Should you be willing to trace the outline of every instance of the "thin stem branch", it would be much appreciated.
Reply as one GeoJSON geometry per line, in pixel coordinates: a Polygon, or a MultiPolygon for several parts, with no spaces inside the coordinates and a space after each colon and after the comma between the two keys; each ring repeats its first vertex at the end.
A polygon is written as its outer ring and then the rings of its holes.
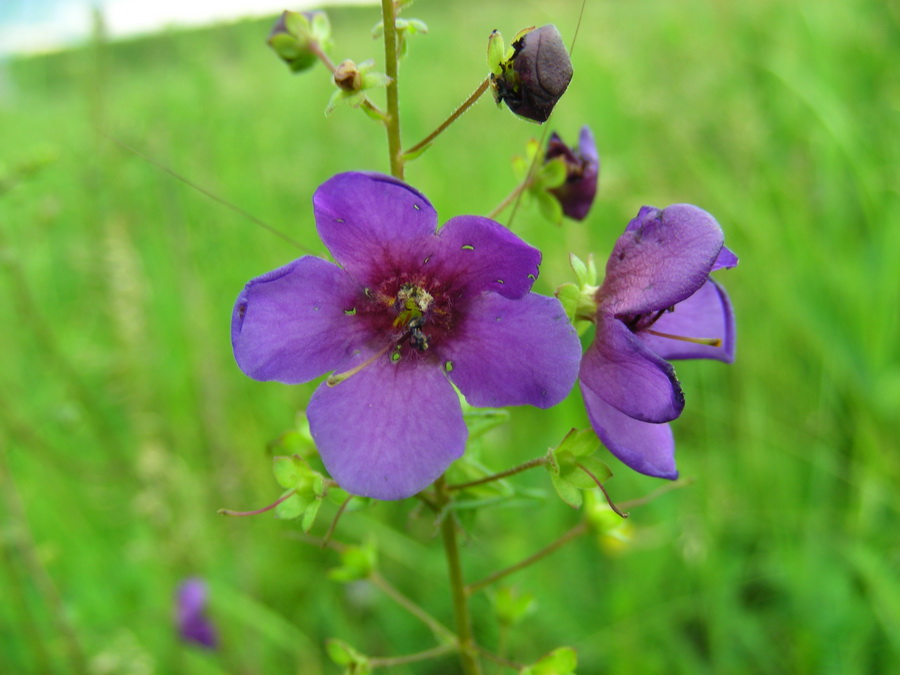
{"type": "Polygon", "coordinates": [[[401,154],[400,122],[399,113],[398,58],[394,0],[382,0],[383,35],[385,50],[385,72],[389,79],[386,89],[387,103],[387,118],[385,122],[388,144],[391,175],[402,180],[403,176],[403,160],[401,154]]]}
{"type": "Polygon", "coordinates": [[[526,666],[526,664],[510,660],[500,655],[494,653],[478,645],[478,651],[487,659],[505,667],[520,670],[526,666]]]}
{"type": "Polygon", "coordinates": [[[612,500],[609,494],[602,483],[597,477],[597,476],[581,463],[577,463],[577,467],[580,469],[595,482],[597,486],[603,494],[611,510],[624,519],[628,517],[628,513],[621,511],[612,500]]]}
{"type": "MultiPolygon", "coordinates": [[[[441,522],[441,532],[447,560],[455,617],[460,659],[464,675],[481,675],[482,670],[477,654],[477,646],[473,633],[468,601],[468,595],[462,573],[457,538],[455,516],[451,513],[447,513],[441,522]]],[[[452,500],[446,488],[445,480],[442,476],[435,485],[442,509],[452,500]]]]}
{"type": "Polygon", "coordinates": [[[586,522],[582,522],[565,533],[556,540],[531,556],[513,565],[498,571],[479,581],[467,586],[465,590],[467,594],[471,595],[485,587],[507,576],[523,569],[535,563],[554,552],[570,541],[588,532],[589,528],[586,522]]]}
{"type": "Polygon", "coordinates": [[[246,517],[260,514],[276,508],[280,504],[296,494],[296,490],[292,489],[277,500],[271,504],[256,510],[246,511],[236,511],[228,509],[219,509],[218,514],[220,515],[236,517],[246,517]]]}
{"type": "Polygon", "coordinates": [[[486,92],[490,84],[490,76],[484,79],[472,94],[461,104],[460,104],[448,118],[424,139],[407,150],[403,151],[402,156],[407,157],[413,155],[424,148],[453,123],[486,92]]]}
{"type": "Polygon", "coordinates": [[[403,656],[380,658],[370,658],[367,663],[374,668],[395,666],[418,662],[433,659],[455,651],[458,647],[454,644],[447,644],[438,646],[427,650],[403,656]]]}
{"type": "Polygon", "coordinates": [[[500,480],[509,476],[514,475],[539,466],[545,465],[548,461],[546,456],[540,456],[504,471],[497,473],[475,480],[463,483],[446,485],[446,491],[457,491],[500,480]]]}
{"type": "Polygon", "coordinates": [[[513,191],[506,197],[486,216],[491,219],[495,219],[501,213],[529,187],[532,179],[531,173],[529,173],[523,181],[513,189],[513,191]]]}
{"type": "Polygon", "coordinates": [[[625,509],[629,509],[642,506],[653,501],[664,494],[674,490],[690,486],[694,483],[694,478],[684,478],[666,484],[658,488],[646,496],[621,502],[620,508],[625,509]]]}
{"type": "Polygon", "coordinates": [[[457,639],[454,633],[390,583],[378,571],[373,571],[368,578],[372,584],[404,609],[423,623],[434,633],[435,637],[442,641],[450,640],[454,649],[456,649],[457,639]]]}

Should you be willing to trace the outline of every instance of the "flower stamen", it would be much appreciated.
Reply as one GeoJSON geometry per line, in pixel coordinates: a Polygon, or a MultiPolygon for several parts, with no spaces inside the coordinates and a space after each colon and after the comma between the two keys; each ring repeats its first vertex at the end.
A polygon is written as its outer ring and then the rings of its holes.
{"type": "Polygon", "coordinates": [[[721,338],[695,338],[670,334],[648,329],[647,329],[642,332],[644,332],[660,337],[714,347],[721,347],[723,342],[721,338]]]}
{"type": "Polygon", "coordinates": [[[387,345],[372,356],[362,363],[349,370],[339,374],[333,374],[327,378],[326,383],[329,387],[334,387],[348,379],[373,363],[397,345],[392,342],[387,345]]]}

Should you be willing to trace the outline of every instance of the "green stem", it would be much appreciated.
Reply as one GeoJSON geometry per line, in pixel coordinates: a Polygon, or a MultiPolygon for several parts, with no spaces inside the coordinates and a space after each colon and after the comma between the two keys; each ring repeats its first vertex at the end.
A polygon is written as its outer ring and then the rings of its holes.
{"type": "Polygon", "coordinates": [[[403,656],[382,658],[372,658],[367,661],[374,668],[395,666],[418,662],[433,659],[456,650],[455,644],[449,644],[436,647],[416,653],[403,656]]]}
{"type": "Polygon", "coordinates": [[[387,105],[387,116],[386,125],[391,175],[402,180],[403,176],[403,161],[401,153],[398,76],[398,59],[394,0],[381,0],[384,31],[385,59],[385,71],[390,81],[386,87],[387,105]]]}
{"type": "Polygon", "coordinates": [[[497,473],[475,480],[463,483],[447,485],[446,491],[457,491],[503,479],[509,476],[514,475],[539,466],[545,465],[548,461],[546,456],[540,456],[504,471],[497,473]]]}
{"type": "Polygon", "coordinates": [[[498,571],[479,581],[469,585],[465,589],[466,593],[470,595],[495,582],[507,576],[523,569],[535,563],[554,552],[565,544],[589,531],[588,525],[583,521],[547,546],[531,556],[513,565],[498,571]]]}
{"type": "Polygon", "coordinates": [[[530,186],[532,179],[532,174],[529,172],[525,179],[518,185],[514,189],[509,195],[489,213],[487,217],[491,219],[495,219],[501,213],[530,186]]]}
{"type": "MultiPolygon", "coordinates": [[[[482,671],[478,656],[478,648],[474,638],[468,602],[468,595],[462,573],[457,538],[455,516],[448,511],[441,522],[441,532],[448,565],[448,571],[453,601],[460,660],[464,675],[481,675],[482,671]]],[[[441,508],[446,507],[452,499],[442,476],[435,484],[441,508]]]]}
{"type": "Polygon", "coordinates": [[[428,627],[439,640],[448,640],[452,642],[451,648],[456,650],[456,637],[452,631],[441,623],[391,584],[377,571],[373,571],[368,578],[372,585],[376,587],[428,627]]]}
{"type": "Polygon", "coordinates": [[[465,101],[457,107],[451,115],[429,135],[421,141],[407,150],[403,151],[402,156],[407,157],[413,155],[424,148],[445,130],[483,95],[490,85],[490,77],[487,77],[465,101]]]}

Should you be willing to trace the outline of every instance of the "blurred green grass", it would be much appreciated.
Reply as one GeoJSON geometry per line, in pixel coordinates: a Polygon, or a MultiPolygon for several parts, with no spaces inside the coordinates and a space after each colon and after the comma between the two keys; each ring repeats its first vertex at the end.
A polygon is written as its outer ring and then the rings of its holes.
{"type": "MultiPolygon", "coordinates": [[[[228,327],[233,298],[248,279],[295,258],[297,251],[110,141],[118,138],[321,252],[311,217],[311,193],[329,175],[347,169],[386,170],[386,143],[379,127],[348,108],[322,118],[331,87],[322,70],[293,78],[263,44],[270,23],[262,20],[162,35],[8,63],[11,93],[0,102],[0,132],[6,176],[35,159],[48,162],[0,196],[0,322],[0,438],[3,467],[0,668],[3,672],[192,673],[332,672],[319,647],[336,635],[377,656],[411,652],[431,645],[429,632],[367,587],[337,588],[324,578],[335,556],[295,541],[296,525],[268,518],[222,519],[215,509],[259,507],[277,495],[264,446],[290,425],[314,388],[255,383],[241,375],[231,357],[228,327]],[[172,596],[178,581],[194,574],[208,579],[224,648],[203,655],[179,644],[172,625],[172,596]]],[[[550,124],[569,140],[585,122],[595,130],[603,162],[600,197],[587,223],[548,227],[527,204],[516,216],[515,230],[544,251],[540,292],[567,280],[566,253],[605,253],[641,204],[698,203],[718,217],[742,265],[719,276],[735,301],[740,328],[736,364],[684,363],[678,368],[689,402],[675,428],[681,472],[697,482],[633,512],[634,543],[615,555],[584,538],[511,581],[536,595],[540,610],[510,641],[523,660],[563,643],[579,648],[583,673],[868,673],[900,670],[900,565],[897,416],[900,405],[898,215],[900,15],[890,3],[862,0],[834,3],[597,2],[589,0],[573,56],[576,77],[550,124]]],[[[410,12],[431,26],[402,67],[402,115],[406,146],[420,139],[475,87],[483,73],[486,35],[552,21],[571,37],[581,3],[464,3],[418,2],[410,12]]],[[[539,130],[483,100],[408,170],[407,178],[433,200],[443,221],[459,213],[487,213],[514,186],[509,162],[539,130]]],[[[385,504],[344,518],[338,536],[348,540],[376,534],[388,576],[445,622],[450,621],[442,554],[426,519],[410,520],[408,505],[385,504]]],[[[579,515],[552,498],[527,509],[485,513],[473,527],[463,560],[471,580],[518,560],[572,526],[579,515]]],[[[484,457],[499,468],[533,457],[587,419],[576,394],[549,414],[517,409],[484,457]]],[[[367,31],[379,18],[372,8],[333,10],[338,58],[382,58],[367,31]]],[[[650,492],[659,483],[616,466],[609,488],[618,501],[650,492]]],[[[476,624],[488,644],[497,637],[482,596],[475,600],[476,624]]],[[[447,660],[397,673],[448,673],[456,666],[447,660]]],[[[537,473],[520,482],[550,488],[537,473]]]]}

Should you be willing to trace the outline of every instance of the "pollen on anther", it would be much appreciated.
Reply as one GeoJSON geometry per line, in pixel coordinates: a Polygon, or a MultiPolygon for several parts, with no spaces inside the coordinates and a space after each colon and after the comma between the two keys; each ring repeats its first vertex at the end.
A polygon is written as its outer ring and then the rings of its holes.
{"type": "Polygon", "coordinates": [[[352,316],[356,314],[357,310],[354,306],[353,308],[344,310],[344,314],[348,316],[352,316]]]}
{"type": "Polygon", "coordinates": [[[463,250],[473,250],[476,248],[472,245],[464,245],[460,248],[463,250]]]}
{"type": "Polygon", "coordinates": [[[446,372],[452,372],[454,365],[452,361],[449,360],[444,363],[444,368],[446,372]]]}

